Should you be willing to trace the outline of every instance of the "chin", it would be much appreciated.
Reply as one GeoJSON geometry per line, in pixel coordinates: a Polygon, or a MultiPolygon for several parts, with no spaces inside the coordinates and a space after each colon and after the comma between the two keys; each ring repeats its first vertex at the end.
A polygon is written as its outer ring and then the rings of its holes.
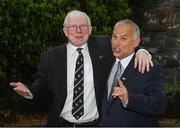
{"type": "Polygon", "coordinates": [[[113,53],[113,55],[117,58],[120,56],[116,53],[113,53]]]}
{"type": "Polygon", "coordinates": [[[120,56],[119,53],[113,53],[113,54],[116,58],[121,59],[123,58],[121,54],[120,56]]]}

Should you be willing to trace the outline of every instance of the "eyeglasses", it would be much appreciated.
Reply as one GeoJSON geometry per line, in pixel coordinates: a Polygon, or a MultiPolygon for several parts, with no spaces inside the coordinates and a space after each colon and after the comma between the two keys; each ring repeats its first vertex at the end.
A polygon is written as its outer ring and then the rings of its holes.
{"type": "Polygon", "coordinates": [[[78,27],[81,31],[85,31],[88,30],[89,26],[90,25],[87,25],[83,24],[79,26],[75,25],[69,25],[64,27],[68,29],[71,31],[77,31],[78,27]]]}

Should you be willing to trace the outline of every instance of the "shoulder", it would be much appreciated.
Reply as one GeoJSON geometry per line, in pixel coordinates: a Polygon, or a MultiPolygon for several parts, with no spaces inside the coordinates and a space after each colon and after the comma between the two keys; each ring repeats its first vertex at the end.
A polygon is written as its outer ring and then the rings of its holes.
{"type": "Polygon", "coordinates": [[[66,49],[66,44],[62,44],[64,45],[60,45],[56,47],[50,48],[46,51],[41,54],[47,55],[56,54],[54,53],[64,52],[66,49]]]}
{"type": "Polygon", "coordinates": [[[48,61],[49,60],[50,60],[54,59],[58,56],[64,55],[66,52],[66,44],[64,44],[56,47],[50,48],[46,51],[41,53],[40,55],[40,59],[48,61]]]}
{"type": "MultiPolygon", "coordinates": [[[[145,71],[143,74],[140,72],[139,72],[138,68],[134,68],[136,69],[132,68],[133,67],[134,67],[133,63],[134,65],[134,62],[130,64],[131,66],[131,69],[133,69],[135,70],[136,74],[142,76],[151,75],[156,76],[154,75],[162,74],[163,73],[163,69],[162,65],[158,64],[154,64],[154,66],[152,67],[150,67],[149,71],[146,71],[146,68],[145,71]]],[[[128,65],[128,67],[129,67],[129,66],[128,65]]]]}
{"type": "Polygon", "coordinates": [[[155,64],[152,68],[151,66],[149,72],[145,71],[145,74],[150,74],[154,76],[157,76],[161,74],[162,76],[163,74],[163,69],[162,65],[159,64],[155,64]]]}
{"type": "Polygon", "coordinates": [[[93,48],[97,48],[98,50],[98,48],[102,50],[106,50],[111,49],[111,44],[110,37],[106,35],[95,35],[97,36],[94,35],[90,37],[88,41],[88,45],[91,49],[91,46],[93,48]]]}
{"type": "Polygon", "coordinates": [[[94,36],[90,36],[89,41],[91,42],[95,42],[103,44],[107,44],[110,43],[110,36],[106,35],[92,35],[94,36]]]}
{"type": "Polygon", "coordinates": [[[92,35],[90,38],[98,40],[110,40],[110,36],[106,35],[92,35]]]}
{"type": "Polygon", "coordinates": [[[157,71],[162,71],[163,69],[162,65],[158,64],[156,64],[151,68],[150,69],[150,70],[157,71]]]}

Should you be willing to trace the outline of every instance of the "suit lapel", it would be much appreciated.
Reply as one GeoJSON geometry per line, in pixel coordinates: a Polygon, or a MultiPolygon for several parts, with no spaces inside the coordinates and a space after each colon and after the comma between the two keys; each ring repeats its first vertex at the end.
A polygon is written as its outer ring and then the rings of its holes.
{"type": "MultiPolygon", "coordinates": [[[[102,71],[102,66],[105,66],[101,64],[105,61],[106,56],[105,55],[104,50],[102,50],[102,48],[101,43],[103,42],[99,42],[102,40],[98,40],[95,38],[90,38],[89,42],[88,40],[88,45],[89,53],[91,58],[93,70],[94,85],[95,93],[96,100],[99,112],[100,112],[101,108],[102,96],[103,90],[102,92],[103,88],[102,81],[103,80],[102,71]]],[[[103,75],[105,75],[104,73],[103,75]]]]}
{"type": "Polygon", "coordinates": [[[95,92],[97,97],[98,92],[97,94],[98,90],[99,92],[98,88],[99,90],[98,85],[98,78],[99,80],[98,76],[99,77],[98,73],[99,69],[98,71],[99,56],[98,51],[98,45],[97,47],[96,42],[94,38],[90,38],[88,42],[88,48],[92,63],[93,70],[94,84],[95,92]]]}
{"type": "Polygon", "coordinates": [[[131,76],[135,70],[134,68],[134,64],[135,54],[133,57],[124,71],[124,72],[121,77],[121,80],[124,82],[128,81],[128,80],[131,76]]]}
{"type": "MultiPolygon", "coordinates": [[[[61,46],[60,46],[59,50],[56,51],[55,56],[55,62],[58,62],[55,65],[55,77],[58,77],[54,80],[57,80],[54,82],[56,82],[59,89],[60,91],[61,89],[61,93],[64,93],[64,97],[66,97],[67,93],[67,51],[66,44],[65,44],[61,46]]],[[[56,91],[58,91],[57,89],[56,91]]]]}

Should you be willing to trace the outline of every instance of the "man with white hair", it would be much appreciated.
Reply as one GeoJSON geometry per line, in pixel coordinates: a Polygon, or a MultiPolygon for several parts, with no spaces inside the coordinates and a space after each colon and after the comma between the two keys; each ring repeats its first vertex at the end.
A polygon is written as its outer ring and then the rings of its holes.
{"type": "Polygon", "coordinates": [[[140,43],[140,31],[138,26],[132,21],[127,19],[117,22],[113,31],[111,41],[113,54],[115,58],[112,64],[112,69],[111,69],[106,88],[104,92],[105,94],[103,98],[102,113],[102,126],[105,127],[154,127],[159,126],[158,117],[161,113],[165,111],[166,105],[166,101],[164,87],[164,78],[161,66],[157,65],[151,68],[149,72],[146,72],[142,75],[137,69],[134,69],[135,49],[140,43]]]}

